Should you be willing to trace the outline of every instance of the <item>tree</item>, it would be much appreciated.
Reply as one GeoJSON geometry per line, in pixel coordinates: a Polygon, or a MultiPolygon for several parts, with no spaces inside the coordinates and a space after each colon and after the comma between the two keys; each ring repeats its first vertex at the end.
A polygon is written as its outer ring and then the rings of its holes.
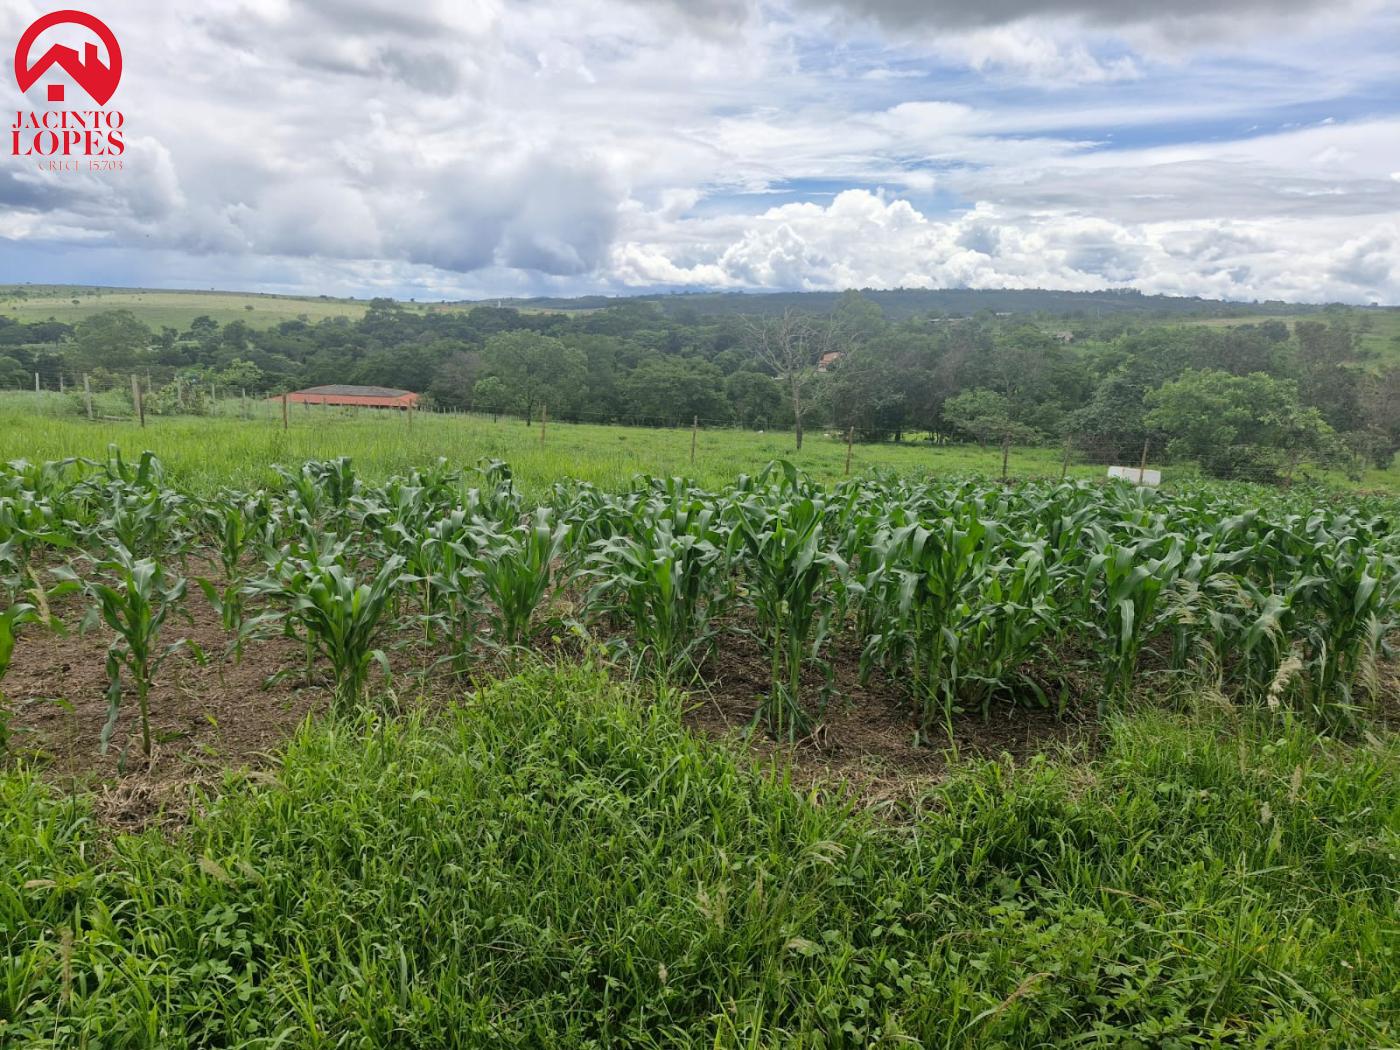
{"type": "Polygon", "coordinates": [[[826,378],[823,390],[832,423],[842,430],[853,428],[865,440],[884,440],[892,436],[899,441],[910,424],[910,375],[903,362],[894,360],[883,348],[860,347],[849,352],[826,378]]]}
{"type": "Polygon", "coordinates": [[[723,377],[716,367],[706,362],[658,355],[644,360],[623,382],[621,390],[632,411],[644,421],[670,423],[688,423],[694,416],[709,420],[724,416],[727,405],[723,395],[723,377]]]}
{"type": "Polygon", "coordinates": [[[1139,380],[1124,372],[1116,372],[1103,379],[1095,389],[1089,403],[1071,415],[1068,425],[1079,445],[1092,462],[1109,463],[1136,462],[1137,454],[1153,436],[1144,421],[1146,413],[1144,401],[1147,390],[1139,380]]]}
{"type": "Polygon", "coordinates": [[[583,396],[587,374],[587,360],[582,352],[563,343],[557,338],[528,331],[511,331],[493,335],[486,342],[482,356],[483,368],[487,375],[498,377],[503,386],[507,403],[523,408],[525,422],[529,424],[534,418],[536,410],[553,405],[557,415],[576,405],[583,396]]]}
{"type": "Polygon", "coordinates": [[[1244,477],[1259,480],[1290,478],[1297,466],[1307,458],[1326,463],[1336,459],[1340,449],[1334,432],[1316,409],[1301,406],[1296,382],[1258,373],[1240,377],[1216,370],[1187,371],[1178,379],[1148,393],[1145,423],[1169,436],[1168,453],[1174,458],[1195,458],[1206,472],[1218,477],[1244,477]]]}
{"type": "Polygon", "coordinates": [[[32,381],[32,375],[20,362],[9,356],[0,356],[0,389],[26,388],[32,381]]]}
{"type": "Polygon", "coordinates": [[[226,368],[215,374],[214,379],[219,386],[231,392],[246,390],[261,391],[265,389],[266,377],[262,370],[250,361],[235,359],[226,368]]]}
{"type": "Polygon", "coordinates": [[[983,388],[962,392],[944,402],[943,415],[955,428],[973,437],[981,446],[993,441],[1001,444],[1026,443],[1039,439],[1041,435],[1031,427],[1018,423],[1011,418],[1010,403],[1005,395],[983,388]]]}
{"type": "Polygon", "coordinates": [[[490,412],[494,419],[503,411],[510,407],[508,395],[505,385],[499,377],[494,375],[484,377],[476,382],[473,388],[471,407],[476,410],[490,412]]]}
{"type": "Polygon", "coordinates": [[[101,369],[116,372],[133,369],[138,365],[152,343],[152,331],[129,310],[117,310],[95,314],[75,327],[72,348],[73,365],[80,371],[94,371],[101,369]]]}
{"type": "Polygon", "coordinates": [[[1345,323],[1325,323],[1301,320],[1294,326],[1299,345],[1298,359],[1301,371],[1300,394],[1302,403],[1316,408],[1334,429],[1345,432],[1360,429],[1365,426],[1362,402],[1363,371],[1355,366],[1363,359],[1353,332],[1345,323]]]}
{"type": "Polygon", "coordinates": [[[749,323],[747,332],[751,350],[763,365],[772,371],[788,397],[793,416],[796,448],[802,447],[810,387],[816,375],[816,367],[824,354],[845,350],[849,342],[834,315],[818,322],[786,307],[780,316],[758,319],[749,323]]]}
{"type": "Polygon", "coordinates": [[[739,370],[728,376],[725,382],[725,392],[730,404],[731,416],[740,427],[758,427],[767,425],[781,405],[782,394],[772,377],[760,372],[749,370],[739,370]]]}
{"type": "Polygon", "coordinates": [[[428,392],[436,404],[458,407],[466,407],[472,403],[474,388],[481,374],[483,366],[481,354],[473,351],[457,351],[452,353],[437,368],[428,387],[428,392]]]}

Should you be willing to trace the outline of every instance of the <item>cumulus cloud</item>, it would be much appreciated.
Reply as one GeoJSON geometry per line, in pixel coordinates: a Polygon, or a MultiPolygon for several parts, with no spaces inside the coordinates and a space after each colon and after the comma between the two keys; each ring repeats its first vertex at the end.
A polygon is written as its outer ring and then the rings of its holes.
{"type": "Polygon", "coordinates": [[[1336,218],[1266,222],[1187,220],[1127,223],[1070,214],[1013,214],[988,204],[942,221],[925,215],[907,201],[861,189],[839,193],[828,205],[794,204],[771,208],[736,230],[721,220],[691,219],[685,241],[706,241],[713,247],[679,266],[665,246],[637,239],[618,245],[613,266],[625,281],[639,285],[669,284],[752,289],[777,287],[822,290],[862,287],[1058,288],[1083,291],[1130,284],[1148,292],[1247,299],[1283,297],[1307,301],[1394,299],[1400,296],[1400,223],[1392,220],[1376,228],[1370,222],[1336,218]]]}
{"type": "MultiPolygon", "coordinates": [[[[1,280],[54,279],[53,267],[72,266],[74,279],[131,283],[228,283],[279,290],[438,295],[569,293],[659,287],[827,288],[869,285],[1097,288],[1111,283],[1190,294],[1400,300],[1394,217],[1400,213],[1400,115],[1385,107],[1400,19],[1396,5],[1338,7],[1321,30],[1303,0],[1244,0],[1239,4],[999,0],[983,6],[868,0],[579,1],[572,3],[428,0],[409,9],[394,0],[209,0],[196,6],[93,0],[87,6],[121,36],[127,71],[114,102],[127,113],[129,146],[123,173],[58,177],[13,158],[0,167],[1,280]],[[1240,25],[1269,26],[1253,43],[1180,44],[1223,11],[1240,25]],[[1171,37],[1177,49],[1166,56],[1140,41],[1171,37]]],[[[26,0],[0,10],[0,33],[15,37],[41,10],[26,0]]],[[[33,106],[6,81],[0,108],[33,106]]]]}
{"type": "MultiPolygon", "coordinates": [[[[1130,25],[1151,22],[1180,22],[1198,19],[1217,19],[1222,11],[1217,0],[1040,0],[991,0],[973,5],[952,0],[797,0],[799,6],[817,9],[835,9],[899,28],[931,28],[937,30],[1002,25],[1031,18],[1070,17],[1098,26],[1130,25]]],[[[1286,17],[1317,14],[1326,10],[1335,15],[1338,4],[1321,4],[1315,0],[1234,0],[1229,6],[1234,17],[1258,15],[1286,17]]]]}

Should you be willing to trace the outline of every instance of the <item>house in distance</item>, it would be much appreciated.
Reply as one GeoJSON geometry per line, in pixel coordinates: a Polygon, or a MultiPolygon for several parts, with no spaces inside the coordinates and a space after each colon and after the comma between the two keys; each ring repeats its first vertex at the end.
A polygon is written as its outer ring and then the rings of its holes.
{"type": "Polygon", "coordinates": [[[287,395],[289,401],[311,405],[346,406],[409,410],[417,408],[421,395],[407,390],[372,386],[340,385],[323,385],[292,392],[287,395]]]}

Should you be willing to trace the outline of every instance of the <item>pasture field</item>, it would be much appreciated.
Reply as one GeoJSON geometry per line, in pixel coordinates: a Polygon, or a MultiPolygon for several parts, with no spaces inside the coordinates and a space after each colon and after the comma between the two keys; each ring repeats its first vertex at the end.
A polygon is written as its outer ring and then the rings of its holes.
{"type": "Polygon", "coordinates": [[[386,417],[301,409],[286,433],[272,420],[154,418],[148,427],[9,412],[1,420],[0,522],[0,982],[0,1046],[103,1046],[1286,1047],[1390,1046],[1400,1042],[1400,741],[1393,730],[1400,612],[1400,500],[1393,495],[1200,484],[1188,479],[1162,492],[1059,476],[1058,456],[1004,485],[965,449],[869,447],[844,479],[845,445],[817,434],[787,463],[787,435],[702,434],[691,471],[689,432],[550,426],[446,416],[386,417]]]}
{"type": "MultiPolygon", "coordinates": [[[[0,459],[103,458],[110,443],[131,455],[150,448],[188,485],[197,488],[265,484],[275,476],[270,465],[349,455],[363,476],[376,481],[444,457],[456,465],[470,465],[485,457],[510,461],[522,489],[535,492],[566,476],[615,489],[637,474],[684,475],[708,487],[724,484],[740,473],[754,473],[776,458],[788,459],[819,480],[834,481],[845,476],[846,446],[841,435],[810,431],[799,453],[790,432],[700,429],[692,465],[690,430],[548,422],[543,444],[538,425],[527,427],[519,418],[416,413],[411,421],[399,414],[292,405],[289,430],[282,430],[280,401],[251,401],[246,407],[237,399],[221,401],[212,417],[150,417],[145,430],[129,419],[130,401],[119,394],[99,396],[96,412],[113,416],[89,424],[77,394],[0,392],[0,459]]],[[[1002,461],[1000,448],[911,442],[854,444],[851,472],[888,471],[901,474],[1000,476],[1002,461]]],[[[1062,450],[1051,447],[1012,448],[1008,466],[1011,476],[1058,478],[1065,469],[1062,450]]],[[[1358,484],[1337,472],[1320,472],[1320,479],[1337,486],[1400,492],[1400,464],[1384,470],[1368,469],[1358,484]]],[[[1072,461],[1067,476],[1088,479],[1104,477],[1105,467],[1072,461]]],[[[1190,464],[1166,468],[1166,482],[1193,481],[1197,472],[1190,464]]]]}
{"type": "Polygon", "coordinates": [[[369,301],[326,297],[304,297],[222,291],[187,291],[152,289],[125,289],[85,286],[0,286],[0,312],[24,323],[52,319],[74,325],[95,314],[120,309],[131,310],[141,321],[156,330],[166,326],[185,330],[193,319],[204,315],[223,325],[238,320],[254,328],[269,328],[281,322],[304,317],[313,322],[332,317],[361,318],[366,311],[369,301]],[[18,288],[24,292],[22,299],[13,293],[18,288]]]}
{"type": "MultiPolygon", "coordinates": [[[[27,323],[52,319],[74,325],[97,313],[126,309],[155,331],[167,326],[185,330],[196,317],[207,316],[222,325],[238,320],[254,328],[270,328],[282,322],[304,318],[312,323],[341,316],[358,321],[370,305],[367,298],[351,299],[322,296],[301,296],[232,291],[123,288],[55,285],[0,285],[0,314],[27,323]]],[[[474,306],[471,302],[398,302],[406,311],[470,311],[474,306]]],[[[576,315],[593,312],[593,308],[554,309],[511,303],[519,312],[531,314],[561,312],[576,315]]]]}

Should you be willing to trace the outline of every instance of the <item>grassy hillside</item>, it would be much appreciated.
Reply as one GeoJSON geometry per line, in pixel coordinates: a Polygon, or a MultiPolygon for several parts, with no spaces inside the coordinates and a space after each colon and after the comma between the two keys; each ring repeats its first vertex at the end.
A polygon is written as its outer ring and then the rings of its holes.
{"type": "Polygon", "coordinates": [[[206,315],[222,324],[238,320],[255,327],[267,327],[303,316],[312,321],[338,316],[361,318],[367,307],[367,301],[316,297],[298,297],[236,292],[97,288],[89,286],[0,286],[0,312],[24,323],[52,319],[73,325],[96,313],[127,308],[153,329],[167,326],[185,329],[195,317],[206,315]]]}
{"type": "MultiPolygon", "coordinates": [[[[194,318],[205,315],[222,324],[240,320],[251,327],[265,328],[300,317],[313,322],[335,317],[362,318],[370,299],[348,299],[325,296],[298,296],[214,290],[200,291],[57,285],[0,285],[0,313],[25,323],[52,319],[73,325],[94,314],[119,309],[129,310],[154,330],[166,326],[185,329],[194,318]]],[[[586,305],[555,307],[511,300],[507,304],[527,313],[587,313],[594,308],[586,305]]],[[[400,303],[405,309],[423,311],[469,311],[476,305],[470,302],[418,303],[400,303]]]]}

